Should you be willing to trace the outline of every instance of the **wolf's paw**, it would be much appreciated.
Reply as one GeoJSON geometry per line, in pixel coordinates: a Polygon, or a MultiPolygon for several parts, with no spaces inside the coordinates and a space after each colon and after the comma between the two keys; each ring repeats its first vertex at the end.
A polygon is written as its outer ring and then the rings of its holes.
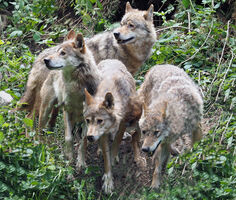
{"type": "Polygon", "coordinates": [[[106,175],[105,173],[102,179],[104,182],[102,188],[106,194],[108,194],[112,193],[113,188],[114,190],[113,178],[112,180],[112,175],[111,173],[107,173],[106,175]]]}
{"type": "Polygon", "coordinates": [[[87,167],[85,160],[84,158],[83,160],[83,157],[78,155],[76,165],[76,170],[79,171],[83,168],[87,167]]]}
{"type": "Polygon", "coordinates": [[[151,189],[158,189],[160,186],[160,181],[158,180],[153,181],[155,180],[153,180],[151,185],[151,189]]]}
{"type": "Polygon", "coordinates": [[[71,163],[73,162],[73,153],[71,152],[65,152],[65,156],[67,160],[71,163]]]}
{"type": "Polygon", "coordinates": [[[147,164],[146,161],[147,160],[143,157],[139,156],[139,157],[135,159],[136,164],[141,168],[145,168],[147,164]]]}

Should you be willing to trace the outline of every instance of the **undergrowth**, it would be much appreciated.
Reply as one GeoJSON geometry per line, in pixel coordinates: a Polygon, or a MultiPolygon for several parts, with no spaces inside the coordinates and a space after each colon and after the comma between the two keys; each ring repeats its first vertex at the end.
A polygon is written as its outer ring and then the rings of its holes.
{"type": "MultiPolygon", "coordinates": [[[[235,112],[236,98],[235,94],[236,64],[236,41],[235,37],[236,27],[233,21],[225,21],[217,16],[217,12],[223,2],[219,1],[203,1],[202,5],[198,5],[193,1],[184,0],[179,3],[178,10],[172,20],[165,21],[165,13],[154,13],[163,17],[164,26],[156,29],[159,35],[151,57],[142,68],[136,78],[139,84],[143,81],[144,75],[150,67],[156,64],[168,63],[180,66],[200,85],[204,96],[204,123],[209,129],[200,142],[194,145],[192,149],[181,155],[170,160],[167,167],[167,175],[160,189],[156,191],[143,188],[135,194],[127,194],[122,199],[232,199],[236,199],[235,140],[236,125],[235,112]]],[[[103,7],[99,1],[93,0],[75,1],[70,6],[74,14],[74,18],[57,16],[57,11],[66,12],[61,5],[65,5],[67,1],[46,1],[42,0],[32,1],[28,0],[20,1],[16,0],[12,4],[13,8],[12,15],[9,19],[11,23],[1,34],[0,45],[0,90],[4,90],[13,96],[14,100],[11,105],[0,108],[0,199],[97,199],[116,199],[117,195],[106,196],[95,190],[93,176],[101,176],[101,170],[91,166],[86,169],[83,178],[79,177],[74,179],[70,178],[74,172],[73,168],[65,161],[63,154],[63,145],[54,144],[50,145],[39,144],[34,138],[33,122],[25,117],[25,113],[11,111],[23,93],[28,74],[35,58],[34,52],[42,48],[53,45],[61,40],[71,26],[80,24],[80,29],[86,36],[110,27],[110,23],[103,16],[103,7]],[[25,126],[29,131],[29,137],[25,138],[25,126]]],[[[63,135],[62,125],[58,124],[55,132],[58,136],[63,135]]],[[[0,0],[0,8],[9,8],[8,4],[0,0]]]]}

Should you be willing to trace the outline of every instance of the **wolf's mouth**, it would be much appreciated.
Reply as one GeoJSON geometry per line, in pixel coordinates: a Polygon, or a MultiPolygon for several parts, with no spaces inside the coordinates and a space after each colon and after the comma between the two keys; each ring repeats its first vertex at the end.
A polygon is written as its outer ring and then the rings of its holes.
{"type": "Polygon", "coordinates": [[[49,70],[53,70],[62,68],[63,66],[64,65],[55,67],[54,68],[51,64],[50,59],[44,59],[44,62],[46,66],[49,70]]]}
{"type": "Polygon", "coordinates": [[[125,40],[119,39],[121,38],[117,39],[117,41],[119,44],[124,44],[134,39],[134,37],[131,37],[125,40]]]}
{"type": "Polygon", "coordinates": [[[149,157],[153,156],[156,150],[160,144],[162,140],[160,139],[158,139],[157,144],[154,150],[149,152],[148,155],[149,157]]]}
{"type": "Polygon", "coordinates": [[[46,65],[46,67],[50,70],[54,70],[62,68],[64,66],[54,67],[46,65]]]}

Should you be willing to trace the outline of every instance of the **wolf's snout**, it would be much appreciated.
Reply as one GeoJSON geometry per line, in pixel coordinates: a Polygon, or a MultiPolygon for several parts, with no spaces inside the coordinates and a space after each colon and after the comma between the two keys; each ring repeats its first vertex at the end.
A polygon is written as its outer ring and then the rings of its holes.
{"type": "Polygon", "coordinates": [[[146,153],[150,152],[150,148],[148,147],[142,147],[142,151],[146,153]]]}
{"type": "Polygon", "coordinates": [[[95,140],[94,136],[87,136],[87,138],[89,142],[93,142],[95,140]]]}
{"type": "Polygon", "coordinates": [[[50,59],[45,58],[44,61],[44,62],[48,68],[50,60],[50,59]]]}
{"type": "Polygon", "coordinates": [[[115,38],[118,39],[119,39],[120,33],[121,32],[113,32],[115,38]]]}

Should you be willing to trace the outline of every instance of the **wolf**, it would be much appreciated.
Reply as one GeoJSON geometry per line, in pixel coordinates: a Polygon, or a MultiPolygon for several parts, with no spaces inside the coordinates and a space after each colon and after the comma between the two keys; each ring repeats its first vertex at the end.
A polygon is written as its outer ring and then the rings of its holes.
{"type": "Polygon", "coordinates": [[[200,127],[203,107],[203,100],[198,87],[182,69],[172,65],[156,65],[148,72],[143,83],[138,92],[138,93],[143,104],[143,112],[139,121],[139,125],[144,139],[142,146],[142,150],[150,155],[152,155],[155,161],[155,167],[151,187],[153,188],[157,188],[161,185],[162,174],[165,169],[171,149],[171,144],[184,134],[189,134],[192,140],[192,144],[196,141],[201,139],[202,132],[200,127]]]}
{"type": "MultiPolygon", "coordinates": [[[[48,75],[41,88],[40,93],[41,102],[39,112],[39,132],[41,132],[43,127],[47,124],[49,115],[51,112],[56,101],[59,107],[63,107],[63,111],[65,130],[65,153],[71,162],[74,156],[72,130],[76,122],[83,122],[83,112],[84,90],[85,87],[91,94],[96,94],[96,89],[99,83],[101,76],[94,59],[91,51],[86,46],[82,34],[76,34],[72,29],[69,33],[65,41],[57,47],[56,52],[49,54],[44,58],[44,62],[47,68],[50,70],[48,75]]],[[[81,147],[78,152],[77,163],[77,167],[85,165],[85,160],[84,156],[86,144],[86,138],[82,137],[81,147]]],[[[82,136],[84,136],[86,131],[84,127],[82,136]]]]}
{"type": "MultiPolygon", "coordinates": [[[[145,11],[138,10],[132,8],[129,2],[127,2],[125,14],[121,21],[121,26],[114,30],[101,33],[85,41],[87,46],[92,52],[95,58],[96,64],[105,59],[117,59],[124,63],[130,73],[134,75],[150,55],[152,47],[156,40],[156,34],[153,22],[153,5],[150,5],[149,9],[145,11]]],[[[49,69],[45,66],[44,59],[48,54],[52,54],[56,52],[59,47],[55,46],[45,50],[37,57],[30,72],[26,86],[26,90],[19,102],[18,110],[25,110],[30,113],[26,116],[30,118],[37,117],[39,112],[40,98],[40,90],[49,73],[49,69]]],[[[55,122],[54,117],[50,123],[52,127],[55,122]]],[[[56,117],[56,109],[55,111],[55,115],[56,117]]]]}
{"type": "Polygon", "coordinates": [[[105,171],[103,178],[104,182],[102,187],[106,193],[111,193],[114,187],[111,169],[111,166],[118,153],[118,149],[122,139],[124,132],[126,128],[132,126],[137,128],[137,129],[133,136],[132,140],[134,151],[134,158],[136,162],[144,162],[140,155],[138,144],[141,134],[140,129],[138,129],[138,121],[142,112],[142,104],[137,100],[135,84],[135,81],[131,74],[127,71],[126,67],[120,61],[112,59],[108,59],[99,63],[98,68],[101,72],[102,76],[102,80],[98,86],[96,94],[93,96],[85,89],[85,95],[84,116],[87,126],[87,139],[91,142],[99,141],[100,146],[102,149],[104,161],[105,171]],[[111,151],[109,147],[109,136],[113,139],[111,151]]]}

